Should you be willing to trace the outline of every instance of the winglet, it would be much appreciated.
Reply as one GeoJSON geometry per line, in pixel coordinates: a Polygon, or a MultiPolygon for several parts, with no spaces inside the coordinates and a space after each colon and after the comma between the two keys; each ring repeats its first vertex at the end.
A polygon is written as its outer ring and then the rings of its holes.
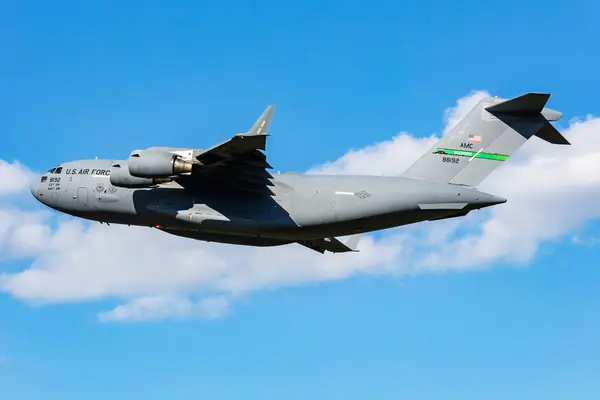
{"type": "Polygon", "coordinates": [[[362,233],[358,233],[360,234],[356,234],[349,236],[347,240],[345,241],[344,246],[348,248],[350,250],[348,251],[358,252],[357,247],[359,242],[363,235],[362,233]]]}
{"type": "Polygon", "coordinates": [[[274,105],[269,105],[260,117],[256,121],[252,127],[247,133],[249,135],[267,134],[269,126],[274,113],[275,107],[274,105]]]}

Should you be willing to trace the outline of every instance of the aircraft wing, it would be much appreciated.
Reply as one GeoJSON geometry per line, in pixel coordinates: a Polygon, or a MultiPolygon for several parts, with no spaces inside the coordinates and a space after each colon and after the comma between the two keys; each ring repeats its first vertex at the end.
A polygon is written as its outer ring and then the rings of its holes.
{"type": "Polygon", "coordinates": [[[274,112],[275,107],[271,105],[263,113],[247,133],[239,134],[224,142],[200,152],[196,157],[200,164],[195,164],[192,174],[192,178],[201,179],[208,179],[240,190],[254,192],[271,192],[268,186],[273,186],[269,179],[273,177],[267,170],[273,167],[266,161],[266,156],[262,151],[266,150],[266,139],[269,135],[267,131],[274,112]]]}
{"type": "Polygon", "coordinates": [[[323,254],[327,251],[335,253],[351,252],[355,252],[359,241],[363,234],[357,234],[355,235],[349,236],[347,240],[343,242],[338,239],[334,237],[330,238],[317,239],[304,241],[299,241],[298,243],[310,249],[318,252],[323,254]]]}

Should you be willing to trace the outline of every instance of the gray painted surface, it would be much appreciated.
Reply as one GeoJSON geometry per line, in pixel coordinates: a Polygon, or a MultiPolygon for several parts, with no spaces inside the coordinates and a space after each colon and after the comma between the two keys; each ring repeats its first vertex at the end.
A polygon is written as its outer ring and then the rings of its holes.
{"type": "Polygon", "coordinates": [[[556,121],[562,114],[545,107],[538,94],[529,94],[508,101],[495,98],[484,99],[452,130],[400,177],[282,174],[272,175],[267,171],[271,168],[264,154],[268,128],[275,108],[269,106],[248,132],[205,150],[158,147],[133,151],[128,160],[80,160],[63,163],[35,180],[30,190],[39,201],[61,212],[95,221],[153,227],[174,235],[200,240],[255,246],[273,246],[296,242],[316,251],[346,252],[355,250],[360,234],[423,221],[463,216],[474,210],[506,202],[504,198],[481,192],[474,188],[528,139],[535,134],[549,141],[562,142],[544,116],[556,121]],[[495,105],[503,105],[501,111],[493,110],[495,105]],[[339,236],[350,236],[339,241],[339,236]]]}

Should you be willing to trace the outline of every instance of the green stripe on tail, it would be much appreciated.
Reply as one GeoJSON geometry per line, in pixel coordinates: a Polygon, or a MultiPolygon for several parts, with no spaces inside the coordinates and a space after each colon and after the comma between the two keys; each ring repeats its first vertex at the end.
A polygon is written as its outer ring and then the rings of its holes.
{"type": "Polygon", "coordinates": [[[461,150],[442,148],[436,148],[433,154],[445,154],[449,155],[466,157],[471,158],[485,159],[497,161],[504,161],[508,159],[510,155],[498,154],[494,153],[478,152],[461,150]]]}

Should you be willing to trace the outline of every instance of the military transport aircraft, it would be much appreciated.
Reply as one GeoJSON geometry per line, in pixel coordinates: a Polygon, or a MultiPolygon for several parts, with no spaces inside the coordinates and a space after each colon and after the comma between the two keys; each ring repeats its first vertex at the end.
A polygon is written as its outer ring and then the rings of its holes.
{"type": "Polygon", "coordinates": [[[70,215],[100,222],[152,227],[174,235],[205,241],[256,246],[273,246],[296,243],[321,253],[356,251],[360,234],[418,222],[465,216],[471,211],[503,203],[507,199],[477,190],[476,186],[533,135],[551,143],[569,145],[568,141],[548,122],[562,118],[562,113],[545,107],[549,94],[529,93],[509,100],[492,97],[482,99],[469,114],[406,171],[398,177],[329,175],[286,173],[271,174],[267,170],[272,168],[263,152],[275,106],[269,106],[248,132],[235,135],[231,139],[207,149],[156,147],[133,151],[127,160],[82,160],[63,163],[37,178],[30,187],[34,197],[47,206],[70,215]]]}

